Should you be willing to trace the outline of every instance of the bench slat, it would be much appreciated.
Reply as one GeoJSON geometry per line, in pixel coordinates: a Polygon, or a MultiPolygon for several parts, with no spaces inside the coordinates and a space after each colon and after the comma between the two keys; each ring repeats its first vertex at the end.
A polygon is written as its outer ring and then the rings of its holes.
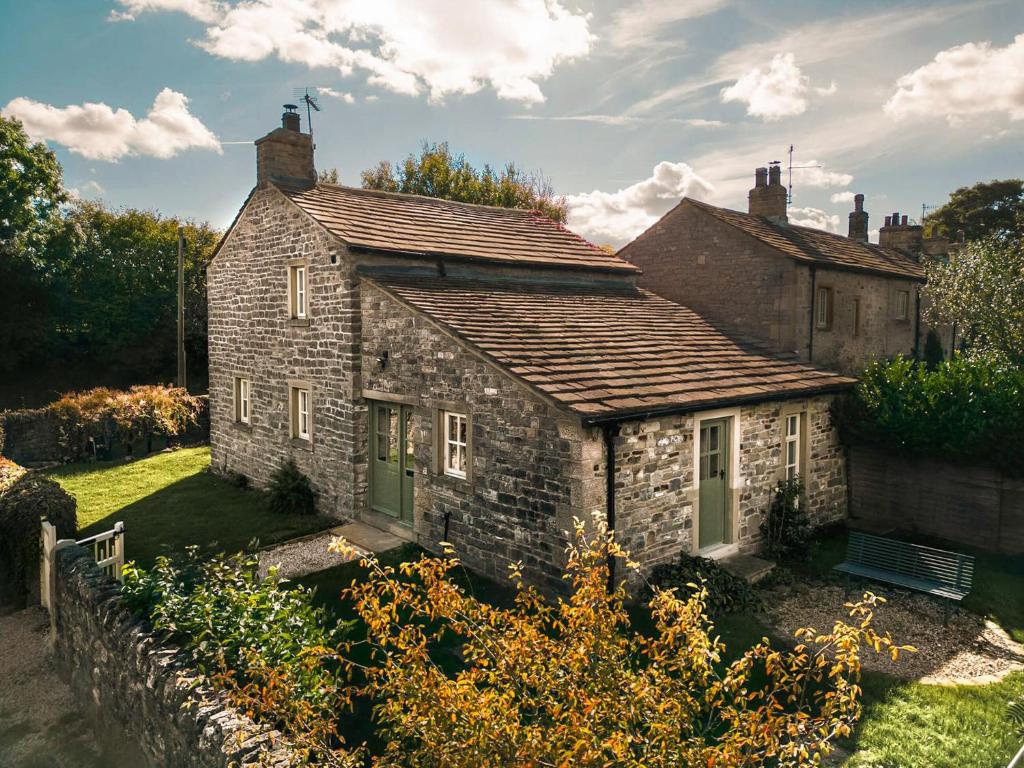
{"type": "Polygon", "coordinates": [[[849,536],[846,561],[834,569],[841,572],[898,585],[953,600],[960,600],[970,592],[974,568],[973,556],[852,531],[849,536]]]}

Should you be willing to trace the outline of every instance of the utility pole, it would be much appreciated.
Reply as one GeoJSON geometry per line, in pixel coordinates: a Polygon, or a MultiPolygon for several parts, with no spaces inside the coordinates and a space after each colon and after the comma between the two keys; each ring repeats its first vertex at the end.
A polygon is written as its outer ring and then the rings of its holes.
{"type": "Polygon", "coordinates": [[[184,228],[179,225],[178,230],[177,277],[177,385],[183,388],[187,387],[184,336],[184,249],[185,243],[184,228]]]}

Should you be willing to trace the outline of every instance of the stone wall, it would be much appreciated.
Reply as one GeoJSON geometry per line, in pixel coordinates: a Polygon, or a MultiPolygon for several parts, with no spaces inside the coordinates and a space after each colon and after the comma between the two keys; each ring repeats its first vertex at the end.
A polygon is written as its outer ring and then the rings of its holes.
{"type": "MultiPolygon", "coordinates": [[[[694,478],[694,433],[697,419],[710,417],[705,413],[676,415],[623,424],[616,440],[616,527],[619,539],[644,570],[677,557],[680,552],[695,553],[694,518],[699,509],[699,490],[694,478]]],[[[845,458],[830,416],[831,397],[817,397],[806,399],[765,403],[728,409],[713,414],[739,420],[738,475],[731,470],[732,540],[743,551],[755,552],[762,546],[761,522],[770,505],[775,485],[784,475],[782,457],[784,414],[805,413],[803,449],[803,475],[806,491],[805,500],[813,525],[819,526],[840,520],[846,515],[845,458]]],[[[595,479],[604,477],[605,467],[602,451],[584,451],[595,458],[587,465],[595,479]]],[[[600,447],[601,433],[595,429],[592,443],[600,447]]]]}
{"type": "Polygon", "coordinates": [[[26,410],[0,412],[0,455],[24,466],[62,460],[62,453],[58,440],[57,424],[51,412],[46,409],[30,409],[26,410]]]}
{"type": "Polygon", "coordinates": [[[79,546],[57,550],[54,572],[54,655],[58,671],[69,683],[80,707],[88,713],[100,740],[141,768],[222,768],[263,765],[283,766],[289,764],[289,750],[276,743],[279,733],[255,723],[231,707],[223,695],[197,683],[198,672],[190,667],[183,651],[161,642],[140,619],[133,616],[119,596],[120,586],[103,575],[88,552],[79,546]]]}
{"type": "MultiPolygon", "coordinates": [[[[777,352],[796,352],[807,360],[812,312],[811,270],[754,238],[693,207],[682,204],[623,249],[620,255],[644,269],[638,284],[695,310],[719,325],[770,343],[777,352]]],[[[833,270],[818,265],[815,285],[833,288],[833,320],[831,330],[813,330],[813,362],[845,372],[857,372],[868,360],[913,352],[915,345],[916,282],[861,272],[833,270]],[[910,291],[907,320],[895,320],[896,292],[902,290],[910,291]],[[855,300],[859,300],[859,325],[855,325],[855,300]]],[[[928,329],[921,323],[922,341],[928,329]]]]}
{"type": "Polygon", "coordinates": [[[258,189],[208,270],[211,442],[213,468],[245,474],[257,486],[264,486],[275,469],[291,457],[318,490],[321,512],[348,518],[356,485],[355,468],[362,462],[363,444],[356,432],[357,421],[364,417],[357,403],[358,358],[355,352],[359,333],[358,294],[354,287],[352,263],[348,251],[274,188],[258,189]],[[313,434],[311,442],[291,439],[289,414],[289,380],[311,384],[313,434]],[[291,319],[287,299],[289,265],[298,259],[306,261],[308,278],[308,317],[304,320],[291,319]],[[237,375],[251,379],[251,425],[237,424],[234,417],[234,379],[237,375]]]}
{"type": "Polygon", "coordinates": [[[936,538],[982,550],[1012,554],[1024,554],[1024,479],[1006,477],[993,468],[894,455],[870,446],[857,446],[850,451],[850,524],[882,532],[894,531],[936,538]]]}
{"type": "MultiPolygon", "coordinates": [[[[560,588],[566,536],[574,517],[584,517],[599,492],[603,509],[603,486],[600,481],[585,483],[583,465],[584,435],[578,419],[548,404],[542,397],[491,365],[419,313],[414,312],[368,281],[362,282],[363,382],[368,397],[397,398],[413,407],[415,427],[414,530],[421,544],[435,550],[444,537],[445,519],[449,521],[448,541],[454,545],[460,558],[474,570],[499,581],[506,581],[509,564],[522,560],[527,579],[553,589],[560,588]],[[444,408],[469,414],[472,426],[472,467],[467,480],[444,475],[434,463],[435,417],[444,408]],[[387,350],[389,363],[383,369],[376,361],[387,350]]],[[[361,510],[367,505],[365,498],[357,502],[361,510]]]]}

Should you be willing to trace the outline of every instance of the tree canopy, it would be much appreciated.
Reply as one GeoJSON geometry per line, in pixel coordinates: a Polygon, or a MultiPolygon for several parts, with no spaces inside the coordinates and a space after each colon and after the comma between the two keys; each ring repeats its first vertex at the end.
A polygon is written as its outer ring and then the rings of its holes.
{"type": "Polygon", "coordinates": [[[956,251],[948,261],[934,260],[926,264],[928,279],[926,291],[930,300],[927,312],[932,322],[955,323],[964,340],[968,353],[977,356],[991,356],[1015,366],[1024,366],[1024,243],[1019,239],[1004,239],[991,237],[968,243],[956,251]]]}
{"type": "Polygon", "coordinates": [[[0,248],[9,256],[36,244],[33,240],[41,235],[45,226],[58,211],[60,204],[66,199],[62,179],[62,169],[53,152],[43,144],[31,142],[19,121],[0,116],[0,248]]]}
{"type": "Polygon", "coordinates": [[[446,143],[425,143],[418,156],[410,153],[405,160],[394,165],[387,161],[381,161],[375,167],[362,171],[361,178],[362,188],[421,195],[469,203],[511,208],[537,210],[556,222],[565,222],[567,215],[566,199],[556,195],[549,180],[539,173],[526,173],[509,161],[499,172],[488,165],[479,170],[469,163],[462,153],[454,154],[446,143]]]}
{"type": "Polygon", "coordinates": [[[938,235],[954,240],[962,230],[966,240],[971,241],[984,238],[1019,239],[1024,231],[1024,179],[1007,179],[987,182],[979,182],[969,187],[962,187],[951,193],[949,202],[925,215],[924,220],[926,234],[930,236],[938,235]]]}

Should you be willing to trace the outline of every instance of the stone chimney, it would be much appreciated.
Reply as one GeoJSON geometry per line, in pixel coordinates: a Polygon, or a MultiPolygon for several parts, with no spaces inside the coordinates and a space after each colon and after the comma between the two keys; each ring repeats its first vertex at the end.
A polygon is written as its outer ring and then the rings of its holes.
{"type": "Polygon", "coordinates": [[[854,196],[854,209],[849,215],[848,238],[862,242],[868,242],[868,213],[863,209],[864,195],[859,193],[854,196]]]}
{"type": "Polygon", "coordinates": [[[317,178],[314,166],[314,151],[311,135],[301,133],[300,119],[296,105],[286,104],[282,119],[282,127],[275,129],[255,142],[257,153],[257,184],[261,185],[271,182],[288,186],[309,188],[315,184],[317,178]]]}
{"type": "Polygon", "coordinates": [[[767,168],[757,168],[755,172],[755,185],[748,194],[748,212],[752,215],[763,216],[777,223],[783,224],[787,223],[787,190],[781,183],[781,168],[778,163],[773,163],[767,168]]]}
{"type": "Polygon", "coordinates": [[[891,215],[886,216],[884,226],[879,229],[879,245],[904,251],[919,256],[922,250],[923,242],[923,226],[908,224],[908,218],[905,214],[901,217],[900,212],[895,212],[891,215]]]}

